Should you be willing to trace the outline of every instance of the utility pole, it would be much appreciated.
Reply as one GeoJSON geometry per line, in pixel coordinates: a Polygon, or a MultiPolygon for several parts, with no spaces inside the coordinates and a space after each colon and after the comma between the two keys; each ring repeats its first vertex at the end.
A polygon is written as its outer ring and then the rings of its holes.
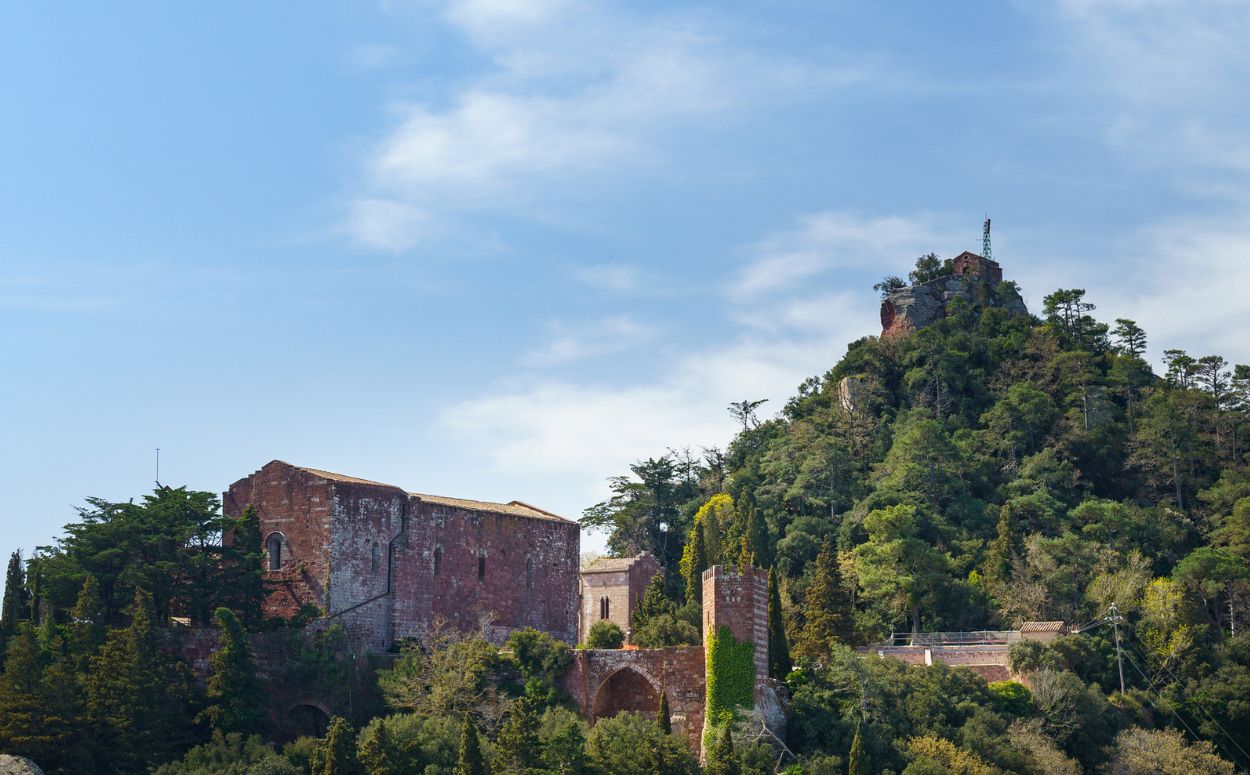
{"type": "Polygon", "coordinates": [[[1121,619],[1118,613],[1118,609],[1116,605],[1112,603],[1109,610],[1109,617],[1113,625],[1119,673],[1120,689],[1122,694],[1125,693],[1125,682],[1121,652],[1120,639],[1118,629],[1118,624],[1121,619]]]}

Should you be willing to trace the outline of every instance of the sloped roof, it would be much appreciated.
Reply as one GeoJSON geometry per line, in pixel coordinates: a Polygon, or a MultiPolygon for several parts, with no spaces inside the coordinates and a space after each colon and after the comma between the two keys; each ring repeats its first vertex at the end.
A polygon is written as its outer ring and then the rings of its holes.
{"type": "MultiPolygon", "coordinates": [[[[518,500],[502,503],[457,498],[412,492],[405,493],[415,497],[424,502],[475,511],[498,513],[527,518],[573,523],[574,521],[518,500]]],[[[403,489],[394,485],[304,466],[297,466],[281,461],[274,461],[287,465],[314,476],[336,482],[377,486],[391,488],[404,492],[403,489]]]]}
{"type": "Polygon", "coordinates": [[[496,503],[411,492],[410,494],[425,502],[468,510],[501,513],[530,518],[541,519],[564,522],[574,522],[566,518],[530,505],[518,500],[514,500],[507,503],[496,503]]]}
{"type": "Polygon", "coordinates": [[[637,556],[618,558],[599,557],[585,566],[581,570],[582,573],[617,572],[627,570],[637,562],[650,555],[637,555],[637,556]]]}
{"type": "Polygon", "coordinates": [[[1020,630],[1022,632],[1060,632],[1064,630],[1065,621],[1031,621],[1022,623],[1020,630]]]}

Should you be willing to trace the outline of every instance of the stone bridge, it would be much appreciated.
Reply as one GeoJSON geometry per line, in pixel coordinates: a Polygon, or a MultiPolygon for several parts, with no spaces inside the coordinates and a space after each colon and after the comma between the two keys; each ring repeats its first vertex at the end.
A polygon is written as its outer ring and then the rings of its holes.
{"type": "Polygon", "coordinates": [[[706,686],[705,653],[701,645],[660,649],[630,650],[583,649],[575,652],[574,662],[564,677],[565,689],[577,703],[581,712],[591,723],[624,711],[635,711],[653,720],[656,716],[661,691],[667,693],[674,732],[685,736],[692,749],[698,751],[703,727],[706,686]]]}

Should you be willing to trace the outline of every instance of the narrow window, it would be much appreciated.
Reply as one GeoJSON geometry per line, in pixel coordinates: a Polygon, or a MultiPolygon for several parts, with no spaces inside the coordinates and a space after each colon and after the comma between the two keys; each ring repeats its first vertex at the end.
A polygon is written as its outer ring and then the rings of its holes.
{"type": "Polygon", "coordinates": [[[380,549],[379,545],[376,541],[371,544],[371,552],[370,563],[371,573],[375,575],[379,572],[380,560],[380,549]]]}
{"type": "Polygon", "coordinates": [[[526,557],[526,589],[533,589],[533,562],[532,557],[526,557]]]}
{"type": "Polygon", "coordinates": [[[443,555],[443,550],[441,546],[436,546],[434,550],[433,561],[434,565],[433,572],[435,576],[441,575],[443,555]]]}
{"type": "Polygon", "coordinates": [[[605,596],[600,598],[600,615],[601,619],[605,620],[610,618],[610,602],[609,598],[605,596]]]}
{"type": "Polygon", "coordinates": [[[479,553],[478,560],[478,577],[480,581],[485,579],[486,571],[486,557],[484,553],[479,553]]]}
{"type": "Polygon", "coordinates": [[[282,562],[282,540],[280,535],[275,533],[268,538],[266,543],[268,555],[268,570],[273,571],[280,570],[282,562]]]}

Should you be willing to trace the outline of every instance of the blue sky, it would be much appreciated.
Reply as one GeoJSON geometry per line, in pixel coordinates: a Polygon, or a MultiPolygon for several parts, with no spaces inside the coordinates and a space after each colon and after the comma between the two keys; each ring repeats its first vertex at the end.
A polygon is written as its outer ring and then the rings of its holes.
{"type": "Polygon", "coordinates": [[[769,397],[776,408],[803,378],[832,367],[850,341],[879,330],[873,282],[931,250],[947,256],[979,247],[982,216],[994,218],[995,254],[1035,311],[1055,287],[1084,287],[1104,318],[1133,317],[1149,332],[1153,356],[1172,345],[1250,363],[1245,287],[1250,286],[1250,7],[1243,2],[1144,0],[1001,2],[580,3],[562,0],[395,1],[378,4],[133,3],[9,4],[0,15],[0,344],[3,348],[0,549],[48,543],[85,497],[132,498],[152,486],[154,449],[162,448],[162,481],[218,491],[275,457],[452,496],[528,501],[571,516],[606,495],[606,478],[665,448],[723,444],[732,432],[728,401],[769,397]]]}

